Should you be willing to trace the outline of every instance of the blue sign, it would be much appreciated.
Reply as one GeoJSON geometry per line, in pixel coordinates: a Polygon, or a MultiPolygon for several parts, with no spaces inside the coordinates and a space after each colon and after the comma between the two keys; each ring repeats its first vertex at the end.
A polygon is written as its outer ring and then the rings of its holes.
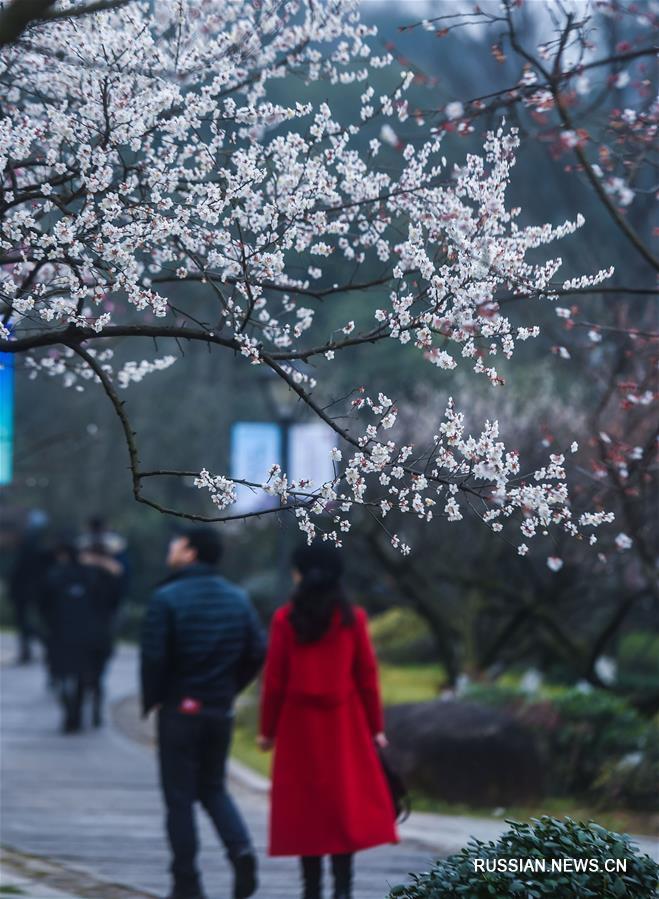
{"type": "Polygon", "coordinates": [[[0,485],[11,484],[13,472],[13,442],[14,420],[14,361],[13,354],[7,353],[0,353],[0,485]]]}

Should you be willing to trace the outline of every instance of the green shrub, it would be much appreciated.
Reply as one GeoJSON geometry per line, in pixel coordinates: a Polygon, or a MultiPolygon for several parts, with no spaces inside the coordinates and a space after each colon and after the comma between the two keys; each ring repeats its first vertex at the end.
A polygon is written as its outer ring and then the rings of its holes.
{"type": "Polygon", "coordinates": [[[13,628],[15,623],[14,620],[14,615],[5,591],[0,590],[0,628],[4,629],[7,628],[13,628]]]}
{"type": "Polygon", "coordinates": [[[617,654],[618,670],[617,681],[624,689],[636,692],[655,691],[659,688],[659,634],[647,632],[632,632],[623,636],[620,641],[617,654]]]}
{"type": "Polygon", "coordinates": [[[436,661],[437,653],[433,638],[425,621],[410,608],[395,607],[372,618],[370,624],[371,635],[380,660],[392,664],[415,664],[436,661]]]}
{"type": "Polygon", "coordinates": [[[478,683],[470,684],[465,690],[462,698],[475,703],[508,710],[514,711],[526,705],[530,697],[519,688],[512,685],[505,685],[497,683],[478,683]]]}
{"type": "MultiPolygon", "coordinates": [[[[533,733],[546,765],[546,789],[553,796],[587,795],[598,799],[601,792],[599,778],[606,767],[641,749],[650,727],[624,699],[603,690],[584,691],[574,688],[557,687],[545,688],[536,694],[527,694],[514,687],[495,684],[479,684],[468,687],[464,699],[508,710],[533,733]]],[[[651,792],[649,802],[656,801],[651,792]]]]}
{"type": "Polygon", "coordinates": [[[640,749],[608,763],[603,766],[594,785],[602,803],[610,806],[621,805],[640,811],[656,811],[659,807],[659,725],[655,724],[649,728],[642,741],[640,749]]]}
{"type": "Polygon", "coordinates": [[[608,831],[595,823],[583,824],[568,818],[561,820],[549,817],[543,817],[526,824],[510,822],[511,828],[496,842],[483,843],[474,839],[458,853],[436,863],[430,872],[414,876],[412,884],[396,886],[390,894],[390,899],[513,899],[539,899],[546,896],[556,899],[650,899],[657,896],[658,865],[648,856],[639,854],[628,836],[608,831]],[[591,860],[584,871],[552,871],[551,859],[572,859],[591,860]],[[547,870],[505,870],[514,859],[517,863],[529,860],[535,866],[545,865],[547,870]],[[626,871],[605,872],[604,866],[607,860],[626,861],[626,871]],[[475,861],[489,863],[493,871],[475,870],[475,861]],[[596,865],[599,870],[589,870],[596,865]]]}
{"type": "Polygon", "coordinates": [[[587,693],[572,688],[557,690],[550,701],[558,716],[548,736],[548,751],[554,760],[554,790],[557,795],[590,792],[603,766],[639,749],[648,726],[636,711],[623,699],[602,690],[594,690],[587,693]]]}

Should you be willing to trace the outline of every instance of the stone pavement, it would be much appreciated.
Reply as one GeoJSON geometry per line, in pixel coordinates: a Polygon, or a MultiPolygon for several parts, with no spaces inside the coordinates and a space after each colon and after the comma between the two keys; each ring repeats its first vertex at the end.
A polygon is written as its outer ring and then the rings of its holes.
{"type": "Polygon", "coordinates": [[[135,899],[141,897],[148,899],[149,894],[140,892],[133,888],[101,881],[83,872],[60,864],[56,861],[44,857],[27,855],[3,847],[0,862],[0,894],[20,896],[24,899],[135,899]]]}
{"type": "Polygon", "coordinates": [[[32,899],[78,899],[74,894],[49,887],[45,885],[37,879],[4,864],[0,864],[0,890],[3,894],[24,897],[28,896],[32,899]]]}
{"type": "Polygon", "coordinates": [[[9,862],[0,863],[0,891],[4,894],[24,897],[28,896],[32,899],[77,899],[74,894],[49,887],[43,884],[40,880],[20,869],[16,869],[9,862]]]}
{"type": "MultiPolygon", "coordinates": [[[[114,714],[104,728],[63,738],[58,732],[58,711],[46,688],[44,673],[40,666],[16,667],[5,664],[0,681],[1,738],[2,758],[0,842],[8,849],[3,867],[9,886],[16,885],[30,899],[132,899],[164,895],[167,887],[167,855],[155,759],[135,712],[137,661],[134,648],[121,647],[112,663],[108,680],[108,695],[114,714]],[[10,877],[24,880],[15,885],[10,877]]],[[[401,829],[403,843],[358,854],[355,899],[385,899],[389,886],[407,879],[408,872],[426,870],[435,857],[455,851],[473,835],[482,840],[495,839],[507,826],[502,820],[414,813],[401,829]]],[[[267,781],[234,763],[231,769],[232,789],[249,823],[261,861],[261,888],[258,894],[263,899],[295,899],[299,894],[296,860],[267,858],[267,781]]],[[[199,813],[201,862],[209,899],[230,897],[228,871],[215,837],[205,817],[199,813]]],[[[650,838],[638,838],[642,849],[659,859],[659,845],[650,838]]],[[[7,660],[7,637],[1,637],[0,650],[7,660]]]]}

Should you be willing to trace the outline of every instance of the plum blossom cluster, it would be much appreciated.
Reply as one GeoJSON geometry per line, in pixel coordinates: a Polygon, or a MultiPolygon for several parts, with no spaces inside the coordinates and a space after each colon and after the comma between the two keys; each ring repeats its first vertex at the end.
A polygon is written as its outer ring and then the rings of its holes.
{"type": "MultiPolygon", "coordinates": [[[[71,347],[64,347],[60,349],[50,351],[47,355],[37,356],[26,356],[23,361],[29,378],[33,380],[40,376],[59,377],[65,388],[73,388],[80,393],[85,389],[84,382],[96,381],[97,376],[93,369],[79,358],[71,347]]],[[[112,350],[108,348],[98,351],[90,347],[89,354],[101,372],[111,377],[113,372],[111,362],[114,354],[112,350]]]]}
{"type": "MultiPolygon", "coordinates": [[[[25,356],[24,362],[29,378],[33,380],[40,375],[61,378],[64,387],[73,387],[81,392],[84,388],[83,381],[98,381],[98,372],[78,356],[72,347],[64,347],[40,356],[35,355],[25,356]]],[[[165,370],[173,365],[177,360],[177,356],[169,355],[151,360],[129,361],[116,371],[112,363],[114,352],[110,347],[99,351],[92,347],[86,351],[94,363],[95,367],[111,380],[115,380],[119,388],[126,389],[130,384],[140,382],[149,374],[165,370]]]]}
{"type": "Polygon", "coordinates": [[[210,494],[210,498],[219,511],[223,511],[236,502],[236,483],[227,478],[222,476],[213,476],[204,468],[200,473],[199,477],[194,480],[194,485],[200,489],[204,488],[208,490],[210,494]]]}
{"type": "MultiPolygon", "coordinates": [[[[5,257],[0,276],[2,296],[17,322],[69,324],[102,332],[132,307],[159,320],[172,314],[166,292],[176,283],[199,280],[217,293],[221,331],[231,336],[248,359],[258,363],[265,347],[285,351],[298,343],[313,326],[314,309],[303,301],[325,277],[324,259],[334,271],[339,257],[359,266],[371,257],[390,268],[390,308],[376,312],[378,334],[417,345],[435,365],[452,366],[442,347],[447,339],[496,382],[496,369],[483,363],[481,356],[512,355],[515,337],[494,299],[497,287],[510,283],[527,293],[547,291],[561,259],[531,265],[526,252],[570,234],[581,222],[518,228],[514,221],[520,211],[506,209],[505,194],[518,141],[514,131],[487,135],[484,156],[469,156],[464,165],[448,170],[438,138],[405,145],[401,170],[396,176],[373,144],[367,157],[359,148],[362,131],[407,119],[411,73],[403,73],[393,94],[376,97],[371,86],[362,94],[355,126],[343,127],[327,103],[282,105],[268,98],[268,82],[293,70],[310,80],[327,79],[338,86],[367,82],[370,70],[392,62],[374,54],[351,1],[338,0],[322,5],[296,2],[259,11],[243,0],[202,3],[204,16],[184,18],[186,4],[137,4],[72,24],[65,21],[50,27],[48,55],[28,42],[0,56],[0,79],[8,89],[0,131],[0,166],[4,172],[5,221],[0,249],[5,257]]],[[[343,336],[358,332],[352,320],[341,325],[343,336]]]]}
{"type": "MultiPolygon", "coordinates": [[[[515,59],[509,71],[521,73],[504,88],[473,99],[453,99],[437,109],[438,129],[467,135],[499,112],[514,109],[516,118],[524,123],[527,136],[545,143],[553,160],[565,160],[566,170],[583,172],[586,166],[622,213],[646,193],[653,191],[654,148],[659,122],[655,65],[656,47],[652,39],[657,27],[657,7],[652,3],[641,4],[620,0],[601,0],[558,6],[550,0],[535,0],[530,4],[522,2],[464,6],[461,10],[451,10],[430,19],[401,27],[402,32],[420,27],[441,39],[461,28],[490,43],[491,54],[499,64],[515,59]],[[614,27],[622,37],[616,43],[605,38],[614,27]],[[579,155],[578,166],[571,165],[570,156],[579,155]],[[537,23],[535,28],[528,29],[528,16],[537,23]]],[[[409,55],[410,48],[400,45],[398,59],[409,55]]],[[[476,53],[485,48],[478,39],[473,42],[476,53]]]]}
{"type": "MultiPolygon", "coordinates": [[[[266,365],[287,382],[313,413],[320,414],[345,442],[332,455],[337,477],[327,484],[293,483],[276,465],[253,487],[294,506],[300,528],[312,539],[321,516],[331,522],[324,535],[339,543],[355,506],[368,506],[383,520],[394,510],[430,520],[436,508],[455,522],[469,503],[494,532],[519,517],[525,538],[556,525],[576,533],[559,458],[521,482],[519,460],[498,441],[497,422],[487,423],[479,438],[464,436],[462,419],[450,403],[430,452],[423,459],[392,438],[398,411],[390,398],[365,392],[353,402],[353,411],[374,416],[357,438],[348,436],[317,399],[326,363],[344,356],[352,347],[388,339],[400,353],[407,344],[432,365],[450,370],[462,363],[499,385],[496,358],[511,358],[517,343],[539,335],[537,324],[514,328],[499,302],[500,292],[554,299],[561,259],[542,250],[577,231],[584,219],[520,227],[520,211],[505,202],[520,137],[505,125],[486,135],[483,152],[449,166],[438,133],[406,135],[413,76],[371,40],[375,31],[360,20],[357,0],[296,0],[254,3],[243,0],[139,1],[73,21],[62,19],[0,51],[0,173],[3,226],[0,235],[0,349],[23,348],[32,371],[58,375],[79,389],[81,379],[100,379],[107,393],[172,365],[175,356],[126,363],[116,373],[104,340],[155,337],[195,340],[232,353],[237,365],[266,365]],[[297,84],[323,82],[322,102],[282,101],[278,83],[291,75],[297,84]],[[349,316],[343,301],[329,331],[317,323],[319,306],[330,296],[354,298],[349,316]],[[385,67],[395,76],[387,93],[374,76],[385,67]],[[312,379],[300,363],[321,362],[312,379]],[[200,314],[190,296],[202,296],[206,305],[200,314]],[[213,303],[213,323],[205,320],[208,299],[213,303]],[[185,293],[185,310],[174,306],[185,293]]],[[[203,470],[195,482],[222,513],[235,503],[235,481],[203,470]]],[[[571,276],[579,287],[596,286],[612,272],[571,276]]],[[[446,113],[457,121],[465,110],[456,101],[446,113]]],[[[392,545],[409,550],[398,534],[391,534],[392,545]]]]}
{"type": "Polygon", "coordinates": [[[170,367],[177,361],[177,357],[172,355],[169,355],[152,360],[143,360],[138,363],[132,361],[127,363],[117,372],[116,377],[119,387],[126,388],[132,383],[137,383],[143,380],[145,376],[157,371],[162,371],[170,367]]]}
{"type": "MultiPolygon", "coordinates": [[[[547,465],[522,476],[517,452],[507,450],[499,435],[498,422],[486,422],[480,436],[466,434],[463,413],[457,411],[451,398],[430,448],[419,454],[412,445],[398,445],[383,435],[394,426],[396,411],[390,398],[380,394],[377,400],[362,396],[352,405],[373,415],[375,420],[365,428],[357,448],[345,458],[344,467],[333,480],[317,485],[309,481],[291,482],[278,465],[273,466],[260,488],[279,498],[283,506],[295,499],[297,524],[310,542],[319,535],[339,545],[351,526],[349,514],[358,506],[373,509],[386,529],[386,517],[393,512],[408,514],[430,522],[436,513],[455,523],[474,512],[494,534],[506,530],[509,539],[517,539],[519,555],[528,553],[527,539],[556,532],[578,537],[587,529],[593,530],[613,520],[613,514],[604,511],[573,513],[566,483],[565,456],[551,453],[547,465]]],[[[224,510],[235,500],[235,483],[203,471],[194,484],[209,491],[213,502],[224,510]]],[[[391,544],[406,555],[411,549],[396,532],[390,534],[391,544]]],[[[330,454],[334,462],[344,461],[344,452],[335,447],[330,454]]]]}
{"type": "MultiPolygon", "coordinates": [[[[399,259],[392,272],[398,283],[390,295],[391,309],[376,309],[375,318],[392,338],[404,344],[413,342],[435,366],[449,369],[457,366],[457,357],[473,359],[473,371],[486,374],[493,383],[501,383],[497,369],[484,361],[500,353],[509,359],[513,354],[516,340],[525,340],[540,333],[537,327],[518,329],[517,335],[496,300],[498,289],[511,284],[518,295],[553,295],[551,281],[563,262],[559,256],[536,265],[527,262],[528,251],[566,237],[584,224],[582,215],[555,228],[549,224],[519,228],[515,221],[521,210],[506,208],[505,194],[519,141],[516,131],[502,128],[487,134],[483,156],[469,155],[463,166],[455,166],[448,184],[426,189],[406,199],[409,219],[406,241],[394,246],[399,259]],[[459,355],[450,349],[452,344],[459,344],[459,355]]],[[[439,141],[420,152],[407,154],[422,174],[426,158],[440,151],[439,141]]],[[[612,269],[579,277],[579,286],[592,286],[611,276],[612,269]]],[[[441,165],[431,170],[432,177],[439,176],[447,162],[442,156],[441,165]]]]}

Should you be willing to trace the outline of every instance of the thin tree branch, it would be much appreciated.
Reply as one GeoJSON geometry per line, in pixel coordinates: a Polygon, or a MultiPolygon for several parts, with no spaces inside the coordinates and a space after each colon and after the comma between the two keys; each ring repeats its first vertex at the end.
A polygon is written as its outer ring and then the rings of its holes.
{"type": "Polygon", "coordinates": [[[7,46],[16,42],[28,28],[45,23],[80,17],[107,10],[117,9],[128,4],[132,0],[97,0],[81,6],[73,6],[67,9],[51,9],[57,0],[14,0],[0,11],[0,47],[7,46]]]}

